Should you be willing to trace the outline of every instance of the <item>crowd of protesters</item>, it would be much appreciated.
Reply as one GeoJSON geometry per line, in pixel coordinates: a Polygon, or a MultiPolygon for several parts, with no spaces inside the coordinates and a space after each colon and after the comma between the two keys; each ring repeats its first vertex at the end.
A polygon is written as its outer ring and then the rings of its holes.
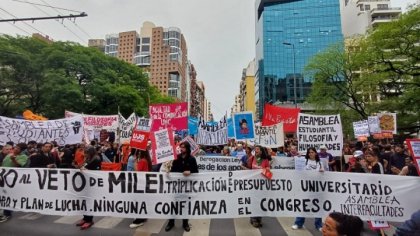
{"type": "MultiPolygon", "coordinates": [[[[128,144],[120,145],[106,141],[100,143],[93,141],[88,144],[82,143],[75,145],[58,146],[56,142],[38,143],[34,141],[15,144],[10,142],[0,148],[0,165],[4,167],[43,168],[72,168],[94,170],[101,170],[101,164],[105,162],[121,164],[121,170],[134,171],[159,171],[160,165],[152,166],[152,160],[150,151],[151,143],[148,143],[148,151],[142,151],[130,148],[128,144]]],[[[375,174],[418,176],[418,172],[414,164],[406,144],[383,144],[368,142],[345,143],[342,156],[335,157],[330,154],[325,146],[320,146],[319,150],[310,147],[306,153],[306,170],[368,173],[375,174]],[[321,164],[320,159],[327,159],[328,167],[321,164]]],[[[241,159],[241,168],[245,170],[270,168],[271,157],[296,157],[301,156],[297,149],[298,142],[292,138],[288,138],[284,145],[277,148],[266,148],[259,146],[254,146],[249,143],[231,141],[227,146],[201,146],[197,155],[213,155],[228,156],[241,159]]],[[[196,161],[191,154],[189,143],[180,143],[181,138],[177,135],[174,142],[179,144],[181,151],[178,161],[174,161],[167,171],[184,173],[185,176],[198,172],[196,161]]],[[[87,229],[93,225],[93,216],[85,216],[77,225],[83,229],[87,229]]],[[[258,228],[262,226],[261,217],[252,217],[250,221],[251,225],[258,228]]],[[[299,229],[303,227],[305,219],[299,216],[292,227],[294,229],[299,229]]],[[[130,227],[135,228],[144,224],[147,219],[135,219],[130,227]]],[[[12,215],[12,211],[4,210],[0,222],[7,221],[12,215]]],[[[323,232],[322,220],[318,218],[315,221],[315,227],[323,232]]],[[[165,230],[169,232],[174,226],[174,221],[170,220],[165,230]]],[[[188,220],[183,220],[183,227],[185,231],[190,231],[188,220]]],[[[340,215],[332,215],[330,217],[340,219],[340,215]]]]}

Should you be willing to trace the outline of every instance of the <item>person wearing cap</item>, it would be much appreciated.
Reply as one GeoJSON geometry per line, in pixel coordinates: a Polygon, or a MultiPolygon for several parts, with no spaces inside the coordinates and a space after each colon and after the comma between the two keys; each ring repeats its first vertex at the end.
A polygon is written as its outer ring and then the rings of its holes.
{"type": "Polygon", "coordinates": [[[321,159],[324,158],[328,159],[328,163],[329,169],[330,171],[334,171],[336,170],[335,166],[335,162],[336,163],[334,158],[331,154],[327,152],[327,147],[325,145],[321,145],[320,148],[320,152],[318,154],[321,159]]]}
{"type": "Polygon", "coordinates": [[[361,163],[360,162],[360,161],[363,157],[363,152],[360,150],[356,150],[353,155],[353,157],[349,159],[349,167],[347,171],[347,172],[360,173],[366,173],[366,172],[361,163]]]}

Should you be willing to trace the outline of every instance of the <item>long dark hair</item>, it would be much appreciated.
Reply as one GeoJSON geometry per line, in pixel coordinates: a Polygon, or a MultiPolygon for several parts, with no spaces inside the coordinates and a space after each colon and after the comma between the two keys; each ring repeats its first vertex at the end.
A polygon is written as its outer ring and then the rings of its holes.
{"type": "Polygon", "coordinates": [[[186,142],[182,142],[180,145],[180,146],[183,145],[184,145],[184,146],[186,150],[187,157],[191,157],[191,147],[189,142],[185,141],[186,142]]]}
{"type": "Polygon", "coordinates": [[[306,160],[309,160],[309,153],[310,151],[314,151],[316,154],[315,158],[316,162],[320,162],[320,158],[317,151],[314,147],[309,147],[307,150],[307,152],[305,156],[306,160]]]}
{"type": "Polygon", "coordinates": [[[142,158],[146,159],[146,160],[148,164],[148,170],[151,171],[152,171],[152,162],[149,151],[145,150],[140,150],[139,155],[140,159],[144,159],[142,158]]]}
{"type": "Polygon", "coordinates": [[[333,212],[328,215],[336,222],[336,227],[337,233],[340,235],[353,236],[360,236],[363,229],[363,222],[359,217],[350,215],[346,215],[339,212],[333,212]]]}
{"type": "Polygon", "coordinates": [[[261,159],[266,159],[270,161],[271,161],[272,158],[271,157],[268,153],[266,149],[266,148],[263,147],[259,145],[256,145],[255,148],[257,148],[258,147],[261,151],[261,159]]]}

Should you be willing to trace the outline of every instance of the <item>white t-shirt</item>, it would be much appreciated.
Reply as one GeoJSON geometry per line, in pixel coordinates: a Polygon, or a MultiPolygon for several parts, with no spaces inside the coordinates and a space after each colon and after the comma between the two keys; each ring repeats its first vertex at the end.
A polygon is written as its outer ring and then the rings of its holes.
{"type": "Polygon", "coordinates": [[[309,158],[306,162],[305,170],[309,170],[320,171],[320,169],[324,169],[322,165],[322,162],[321,161],[317,162],[315,160],[311,160],[309,158]]]}

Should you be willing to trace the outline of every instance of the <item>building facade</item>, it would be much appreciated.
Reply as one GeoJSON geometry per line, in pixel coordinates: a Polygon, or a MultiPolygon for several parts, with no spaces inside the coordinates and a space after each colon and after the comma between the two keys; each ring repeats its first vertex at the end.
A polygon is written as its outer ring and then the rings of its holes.
{"type": "Polygon", "coordinates": [[[231,108],[231,115],[235,113],[241,112],[241,97],[242,97],[240,94],[235,96],[235,100],[234,104],[231,108]]]}
{"type": "Polygon", "coordinates": [[[88,42],[88,47],[91,47],[96,48],[100,51],[104,53],[105,52],[105,48],[106,42],[104,39],[89,39],[88,42]]]}
{"type": "Polygon", "coordinates": [[[364,35],[368,30],[373,28],[380,24],[392,21],[400,16],[402,12],[401,8],[397,7],[391,7],[391,0],[345,0],[340,2],[342,27],[344,36],[348,37],[356,35],[364,35]]]}
{"type": "Polygon", "coordinates": [[[310,91],[312,79],[303,73],[303,69],[311,58],[331,45],[343,41],[340,13],[340,3],[336,0],[292,0],[288,1],[278,0],[257,0],[255,8],[256,12],[256,63],[255,94],[257,119],[262,117],[264,104],[268,102],[274,102],[287,104],[298,103],[302,103],[310,91]]]}
{"type": "Polygon", "coordinates": [[[243,70],[242,77],[240,84],[240,111],[252,111],[255,116],[256,109],[255,106],[255,60],[253,60],[253,61],[249,63],[248,67],[243,70]]]}
{"type": "Polygon", "coordinates": [[[160,27],[156,27],[152,22],[145,22],[140,30],[140,34],[135,31],[122,32],[118,34],[112,34],[106,35],[105,44],[105,54],[110,56],[115,57],[143,68],[145,72],[149,75],[149,79],[150,83],[159,89],[161,93],[176,98],[181,101],[187,101],[189,90],[187,89],[189,72],[188,68],[187,49],[186,42],[180,29],[175,27],[166,28],[160,27]]]}

